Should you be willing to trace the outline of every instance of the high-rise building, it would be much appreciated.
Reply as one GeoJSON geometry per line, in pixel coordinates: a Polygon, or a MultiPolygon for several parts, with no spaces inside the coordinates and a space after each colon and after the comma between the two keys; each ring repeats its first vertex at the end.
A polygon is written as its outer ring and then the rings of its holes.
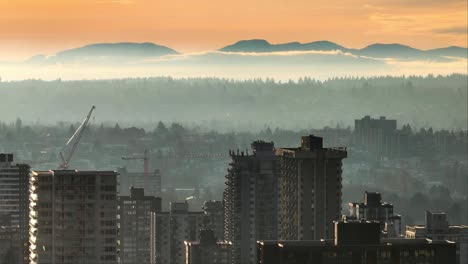
{"type": "Polygon", "coordinates": [[[215,236],[213,230],[209,229],[204,229],[200,231],[200,241],[185,241],[186,251],[186,260],[185,264],[231,264],[231,243],[224,241],[218,241],[215,236]]]}
{"type": "Polygon", "coordinates": [[[29,165],[23,164],[13,164],[13,154],[2,154],[0,156],[0,226],[4,226],[8,228],[15,228],[19,233],[15,240],[18,244],[14,246],[17,248],[19,263],[28,263],[28,250],[29,208],[29,175],[30,169],[29,165]]]}
{"type": "Polygon", "coordinates": [[[204,227],[213,231],[216,240],[220,241],[224,241],[224,211],[223,202],[221,201],[209,200],[211,201],[205,201],[202,208],[205,214],[204,221],[204,227]]]}
{"type": "Polygon", "coordinates": [[[151,264],[184,264],[186,257],[185,246],[184,241],[195,241],[199,240],[199,233],[203,226],[205,216],[204,212],[192,212],[188,210],[188,202],[179,202],[177,203],[171,203],[169,212],[151,212],[151,225],[150,229],[151,237],[150,245],[151,249],[151,264]]]}
{"type": "Polygon", "coordinates": [[[230,155],[232,159],[226,178],[226,187],[224,192],[225,232],[225,240],[232,242],[232,263],[237,264],[253,264],[256,260],[256,240],[268,240],[277,238],[278,216],[278,163],[278,157],[276,156],[273,142],[256,141],[251,144],[253,154],[230,151],[230,155]]]}
{"type": "Polygon", "coordinates": [[[456,257],[456,244],[451,241],[437,241],[426,239],[381,238],[380,222],[372,221],[354,221],[350,222],[335,222],[334,239],[329,239],[298,241],[258,241],[258,264],[295,264],[300,263],[343,264],[347,263],[352,264],[370,263],[375,264],[416,264],[420,263],[431,264],[455,263],[456,257]]]}
{"type": "Polygon", "coordinates": [[[445,213],[435,213],[426,211],[426,224],[424,225],[406,226],[406,237],[416,239],[421,238],[425,238],[430,239],[434,241],[439,241],[448,240],[456,242],[457,246],[457,264],[468,263],[468,226],[464,225],[449,225],[445,213]]]}
{"type": "Polygon", "coordinates": [[[130,187],[140,188],[144,188],[146,195],[158,197],[161,197],[161,190],[162,186],[160,170],[157,169],[151,172],[149,172],[146,176],[144,172],[129,172],[126,167],[118,168],[118,174],[117,178],[118,182],[118,196],[130,196],[130,187]]]}
{"type": "Polygon", "coordinates": [[[30,264],[67,264],[86,263],[113,264],[117,263],[117,225],[116,172],[107,171],[49,170],[51,171],[31,171],[30,184],[30,264]]]}
{"type": "Polygon", "coordinates": [[[145,196],[143,188],[130,188],[130,196],[120,196],[117,198],[118,202],[118,213],[117,217],[118,237],[118,251],[119,263],[123,264],[150,263],[150,243],[151,239],[150,226],[151,212],[161,212],[161,198],[152,196],[145,196]]]}
{"type": "Polygon", "coordinates": [[[301,146],[297,148],[279,148],[276,152],[280,159],[279,198],[279,240],[316,240],[333,237],[333,221],[341,220],[342,192],[342,160],[347,157],[346,148],[323,148],[323,138],[311,135],[301,137],[301,146]]]}
{"type": "Polygon", "coordinates": [[[350,202],[349,205],[350,215],[346,218],[357,220],[378,221],[381,225],[381,229],[387,237],[396,237],[401,236],[401,216],[394,214],[394,206],[388,203],[382,202],[382,198],[380,193],[374,192],[368,192],[366,191],[364,195],[364,202],[356,203],[358,202],[350,202]]]}

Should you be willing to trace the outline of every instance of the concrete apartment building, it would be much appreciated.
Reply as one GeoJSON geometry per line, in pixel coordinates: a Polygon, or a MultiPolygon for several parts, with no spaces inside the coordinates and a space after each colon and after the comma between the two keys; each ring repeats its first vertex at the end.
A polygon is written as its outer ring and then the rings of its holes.
{"type": "Polygon", "coordinates": [[[256,241],[276,239],[278,224],[277,220],[278,208],[278,187],[279,169],[278,157],[276,156],[273,142],[256,141],[251,144],[252,150],[252,154],[241,152],[230,151],[230,155],[232,159],[226,177],[226,187],[223,196],[224,201],[225,223],[224,239],[232,243],[232,263],[237,264],[253,264],[256,260],[256,241]]]}
{"type": "Polygon", "coordinates": [[[342,192],[342,160],[348,156],[345,148],[323,148],[323,138],[311,135],[301,137],[301,146],[297,148],[280,148],[276,150],[280,165],[279,190],[279,224],[279,240],[317,240],[327,238],[333,238],[333,221],[341,220],[342,192]]]}
{"type": "Polygon", "coordinates": [[[118,208],[117,206],[118,248],[118,263],[124,264],[145,263],[150,263],[150,248],[151,234],[150,232],[151,218],[150,212],[161,212],[161,198],[152,196],[145,196],[143,188],[130,188],[130,196],[121,196],[117,197],[118,208]]]}
{"type": "Polygon", "coordinates": [[[445,213],[433,213],[426,210],[426,225],[406,226],[406,237],[415,239],[424,238],[430,239],[434,241],[441,241],[448,240],[456,242],[457,246],[457,264],[463,264],[468,263],[468,226],[464,225],[449,225],[445,213]]]}
{"type": "Polygon", "coordinates": [[[186,254],[184,241],[195,241],[199,240],[199,235],[200,231],[203,227],[205,215],[205,212],[190,212],[188,209],[188,202],[170,203],[170,210],[167,212],[151,212],[151,224],[150,228],[151,238],[150,244],[151,264],[185,264],[186,254]]]}
{"type": "Polygon", "coordinates": [[[357,220],[378,221],[381,225],[381,229],[387,237],[397,237],[401,236],[402,232],[401,227],[401,215],[394,215],[394,206],[388,203],[382,202],[382,198],[380,193],[374,192],[368,192],[366,191],[364,195],[364,202],[349,202],[349,215],[345,218],[352,220],[357,220]]]}
{"type": "Polygon", "coordinates": [[[186,260],[185,264],[231,264],[231,243],[224,241],[218,241],[215,235],[213,230],[209,229],[204,229],[200,231],[200,241],[185,241],[186,251],[186,260]]]}
{"type": "Polygon", "coordinates": [[[29,165],[23,164],[15,164],[13,154],[1,154],[0,155],[0,226],[10,230],[15,228],[19,234],[15,238],[15,243],[12,244],[18,254],[18,263],[28,263],[29,261],[28,237],[29,219],[29,175],[30,169],[29,165]]]}
{"type": "Polygon", "coordinates": [[[350,222],[335,222],[334,239],[298,241],[258,241],[258,264],[286,264],[309,263],[335,264],[418,264],[422,263],[429,264],[448,264],[455,263],[456,255],[456,246],[454,242],[448,241],[435,241],[428,239],[381,238],[380,223],[369,221],[354,221],[350,222]]]}
{"type": "Polygon", "coordinates": [[[51,170],[49,171],[32,171],[30,178],[30,260],[30,264],[69,264],[86,263],[115,264],[117,260],[117,251],[116,247],[117,231],[116,218],[117,214],[116,181],[117,173],[112,171],[51,170]]]}
{"type": "Polygon", "coordinates": [[[396,136],[397,130],[397,120],[390,120],[383,116],[377,119],[374,119],[369,116],[365,116],[365,117],[359,120],[355,120],[354,135],[354,143],[362,146],[370,152],[382,155],[388,155],[398,151],[394,148],[398,145],[394,143],[398,140],[396,136]]]}

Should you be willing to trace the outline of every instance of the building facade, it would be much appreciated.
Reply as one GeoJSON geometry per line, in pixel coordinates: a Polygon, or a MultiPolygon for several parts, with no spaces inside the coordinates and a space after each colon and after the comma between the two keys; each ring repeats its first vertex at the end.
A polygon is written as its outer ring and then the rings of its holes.
{"type": "Polygon", "coordinates": [[[226,178],[226,187],[224,193],[224,214],[225,224],[224,239],[228,241],[232,242],[232,264],[253,264],[256,260],[256,240],[277,239],[278,217],[278,186],[279,170],[278,157],[276,156],[273,142],[256,141],[252,143],[252,154],[230,151],[230,155],[232,159],[226,178]]]}
{"type": "Polygon", "coordinates": [[[439,241],[448,240],[453,241],[457,243],[457,264],[468,263],[468,226],[464,225],[449,225],[445,213],[433,213],[426,210],[426,225],[406,226],[406,237],[415,239],[424,238],[430,239],[435,241],[439,241]]]}
{"type": "Polygon", "coordinates": [[[0,226],[0,264],[9,264],[22,263],[20,251],[20,231],[17,227],[5,226],[0,226]]]}
{"type": "Polygon", "coordinates": [[[367,221],[354,221],[352,222],[335,222],[334,239],[320,240],[294,241],[258,241],[258,264],[315,264],[315,263],[326,264],[421,264],[420,263],[431,264],[455,263],[456,255],[456,246],[454,242],[448,241],[434,241],[427,239],[413,239],[393,238],[381,239],[380,223],[367,221]]]}
{"type": "Polygon", "coordinates": [[[30,178],[30,227],[29,231],[30,247],[30,264],[65,264],[88,263],[113,264],[117,262],[117,251],[116,247],[117,231],[116,219],[117,215],[116,182],[117,173],[112,171],[98,171],[54,170],[49,171],[32,171],[30,178]]]}
{"type": "Polygon", "coordinates": [[[389,155],[393,154],[398,150],[394,148],[400,144],[395,144],[398,139],[397,134],[397,120],[390,120],[383,116],[377,119],[374,119],[369,116],[365,116],[365,117],[359,120],[355,120],[354,137],[354,143],[361,146],[366,150],[372,153],[382,155],[389,155]]]}
{"type": "Polygon", "coordinates": [[[150,261],[150,248],[151,234],[150,232],[151,218],[150,212],[161,212],[161,199],[153,196],[145,196],[143,188],[130,188],[130,196],[121,196],[117,197],[118,203],[117,225],[118,229],[118,259],[120,264],[149,263],[150,261]]]}
{"type": "Polygon", "coordinates": [[[183,241],[195,241],[199,240],[199,234],[201,229],[203,229],[204,218],[205,216],[204,212],[190,212],[188,209],[188,202],[181,202],[177,203],[171,203],[169,212],[151,212],[151,224],[150,228],[151,238],[150,244],[151,264],[184,264],[186,259],[185,245],[183,241]]]}
{"type": "Polygon", "coordinates": [[[349,213],[348,219],[361,220],[373,221],[377,221],[381,223],[381,229],[387,237],[398,237],[402,235],[401,226],[401,215],[394,215],[394,206],[388,203],[382,202],[382,198],[380,193],[374,192],[368,192],[366,191],[364,195],[364,202],[349,202],[349,208],[350,212],[349,213]]]}
{"type": "Polygon", "coordinates": [[[29,208],[29,175],[30,169],[29,165],[23,164],[15,164],[13,154],[2,154],[0,156],[0,226],[4,226],[6,228],[15,228],[19,233],[15,242],[18,242],[15,246],[19,263],[28,263],[28,250],[29,208]]]}
{"type": "Polygon", "coordinates": [[[231,264],[231,243],[223,241],[218,241],[215,236],[214,231],[210,229],[204,229],[200,231],[200,241],[185,241],[186,251],[186,260],[185,264],[231,264]]]}
{"type": "Polygon", "coordinates": [[[297,148],[279,148],[276,152],[280,162],[279,195],[279,240],[316,240],[333,237],[333,221],[341,220],[342,192],[342,160],[348,156],[345,148],[324,148],[322,138],[311,135],[301,137],[301,146],[297,148]]]}

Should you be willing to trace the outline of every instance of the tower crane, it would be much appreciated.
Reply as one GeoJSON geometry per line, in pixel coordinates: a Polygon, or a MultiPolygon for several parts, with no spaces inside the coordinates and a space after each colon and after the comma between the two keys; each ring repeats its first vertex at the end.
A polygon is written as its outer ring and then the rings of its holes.
{"type": "Polygon", "coordinates": [[[144,152],[143,156],[125,156],[121,158],[124,160],[143,160],[144,164],[144,186],[146,186],[149,173],[149,153],[148,149],[145,149],[144,152]]]}
{"type": "Polygon", "coordinates": [[[68,169],[69,165],[70,162],[76,150],[82,136],[85,130],[86,129],[90,119],[93,112],[96,108],[95,106],[92,106],[88,114],[84,120],[67,142],[61,152],[59,153],[62,161],[60,165],[59,164],[59,169],[68,169]],[[68,145],[72,144],[70,150],[66,156],[66,158],[64,155],[65,149],[68,145]]]}

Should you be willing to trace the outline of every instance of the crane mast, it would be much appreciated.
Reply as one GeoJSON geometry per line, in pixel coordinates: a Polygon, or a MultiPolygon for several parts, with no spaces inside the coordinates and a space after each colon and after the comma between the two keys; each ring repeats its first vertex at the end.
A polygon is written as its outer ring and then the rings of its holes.
{"type": "Polygon", "coordinates": [[[95,106],[92,106],[88,114],[84,120],[67,142],[64,147],[64,148],[60,153],[60,155],[62,162],[59,166],[59,169],[68,169],[69,165],[70,162],[76,150],[82,136],[85,130],[86,129],[90,119],[93,112],[96,108],[95,106]],[[64,151],[66,147],[70,145],[71,144],[72,144],[71,148],[65,158],[64,154],[64,151]]]}

